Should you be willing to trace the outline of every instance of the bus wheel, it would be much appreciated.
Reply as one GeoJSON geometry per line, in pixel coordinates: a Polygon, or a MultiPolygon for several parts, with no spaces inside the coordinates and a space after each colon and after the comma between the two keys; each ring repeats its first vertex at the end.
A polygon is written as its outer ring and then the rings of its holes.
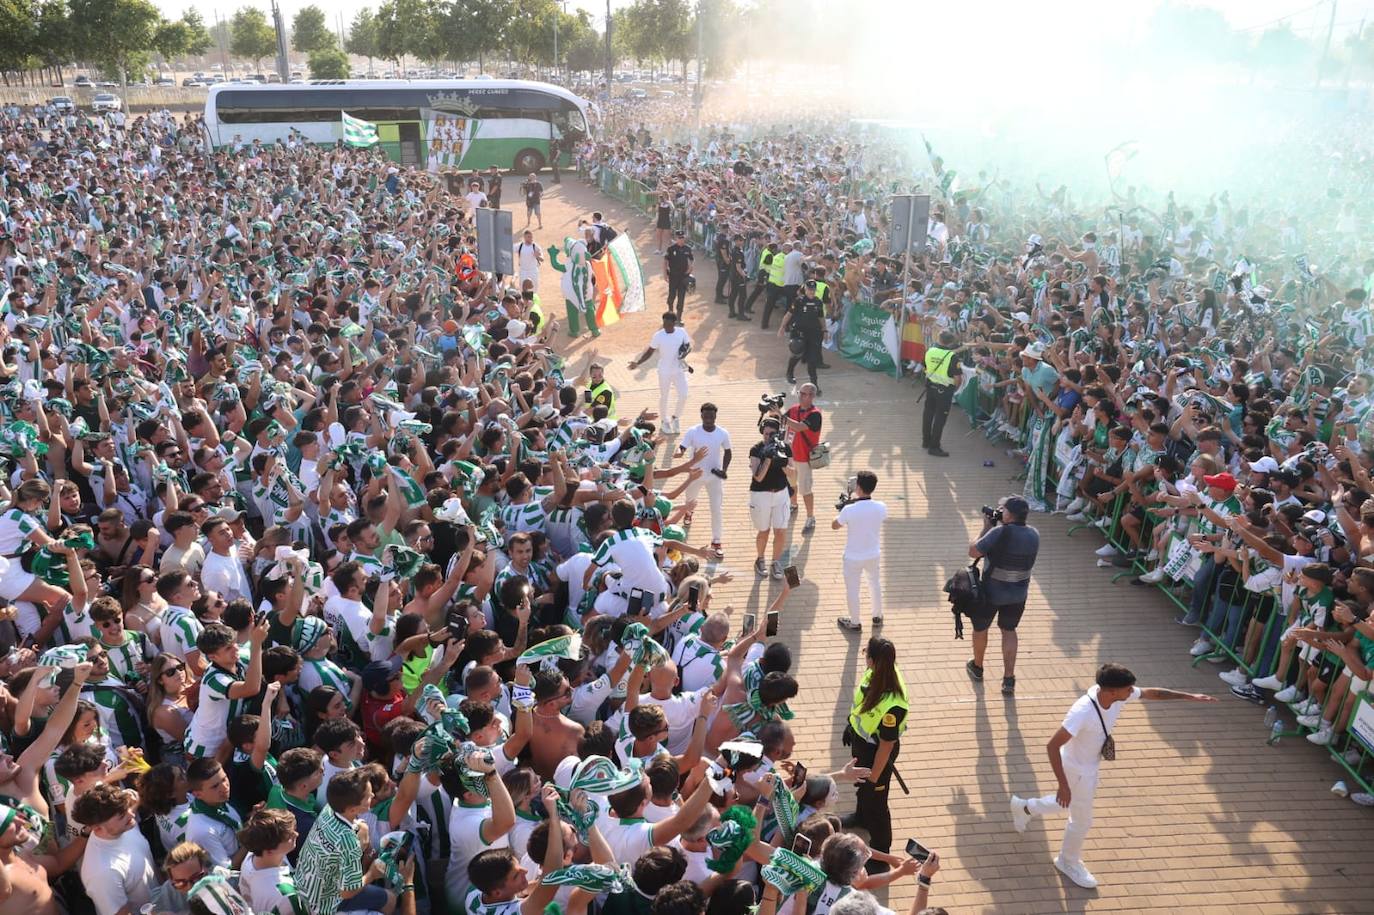
{"type": "Polygon", "coordinates": [[[535,149],[527,148],[520,151],[514,160],[513,167],[516,174],[525,175],[542,170],[545,165],[545,156],[535,149]]]}

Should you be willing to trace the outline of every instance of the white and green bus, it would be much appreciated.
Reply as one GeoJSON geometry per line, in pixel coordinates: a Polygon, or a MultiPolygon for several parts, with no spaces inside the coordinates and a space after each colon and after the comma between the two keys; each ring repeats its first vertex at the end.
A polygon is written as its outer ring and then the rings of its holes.
{"type": "Polygon", "coordinates": [[[588,135],[587,111],[590,103],[561,87],[532,80],[363,80],[319,81],[304,85],[215,85],[208,92],[204,117],[210,145],[217,149],[241,143],[285,141],[293,129],[317,144],[332,145],[342,139],[341,113],[376,124],[382,149],[396,162],[434,171],[496,167],[525,174],[547,166],[551,139],[560,140],[560,164],[570,160],[571,143],[588,135]]]}

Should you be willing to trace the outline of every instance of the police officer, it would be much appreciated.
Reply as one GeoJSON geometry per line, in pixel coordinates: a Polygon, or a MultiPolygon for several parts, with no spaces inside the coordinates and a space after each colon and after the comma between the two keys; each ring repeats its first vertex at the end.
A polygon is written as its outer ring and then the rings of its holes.
{"type": "Polygon", "coordinates": [[[778,241],[774,238],[769,240],[764,250],[760,253],[756,273],[756,284],[744,307],[744,314],[746,318],[752,317],[753,307],[759,296],[766,291],[771,273],[772,262],[775,257],[779,258],[779,278],[781,263],[781,253],[778,241]]]}
{"type": "MultiPolygon", "coordinates": [[[[584,401],[587,405],[588,410],[597,405],[604,405],[607,409],[607,418],[613,420],[617,419],[616,410],[616,403],[617,395],[614,389],[609,385],[604,376],[604,363],[593,356],[587,368],[587,386],[584,390],[584,401]]],[[[580,377],[576,383],[582,383],[580,377]]]]}
{"type": "Polygon", "coordinates": [[[694,257],[691,247],[685,243],[685,234],[681,229],[673,232],[673,244],[668,247],[664,256],[664,275],[668,282],[668,295],[667,306],[669,310],[674,310],[680,320],[682,316],[694,257]]]}
{"type": "MultiPolygon", "coordinates": [[[[870,833],[869,846],[877,851],[889,852],[892,840],[891,817],[889,805],[889,786],[900,749],[900,739],[906,727],[909,701],[904,679],[897,668],[895,646],[890,640],[875,636],[869,639],[866,651],[867,667],[855,690],[843,741],[850,748],[858,766],[870,769],[870,775],[857,785],[857,804],[852,824],[866,827],[870,833]]],[[[870,860],[868,869],[872,874],[887,870],[887,865],[870,860]]]]}
{"type": "Polygon", "coordinates": [[[717,268],[717,277],[714,302],[718,304],[726,304],[726,286],[732,275],[731,255],[732,251],[731,239],[729,233],[722,227],[716,236],[713,247],[717,268]]]}
{"type": "MultiPolygon", "coordinates": [[[[824,309],[817,295],[817,282],[809,279],[803,286],[802,294],[793,304],[779,327],[778,334],[781,338],[791,327],[801,345],[800,351],[794,352],[787,365],[787,376],[789,383],[797,383],[794,374],[798,362],[805,361],[811,383],[817,385],[817,372],[821,358],[821,346],[824,330],[824,309]]],[[[818,397],[821,393],[818,385],[815,391],[818,397]]]]}
{"type": "Polygon", "coordinates": [[[762,329],[767,329],[769,317],[779,301],[783,302],[785,307],[788,301],[788,294],[784,281],[786,274],[785,266],[787,253],[800,243],[786,241],[769,262],[768,288],[761,323],[762,329]]]}
{"type": "Polygon", "coordinates": [[[745,247],[746,240],[743,235],[736,235],[733,240],[730,257],[730,281],[727,305],[729,309],[729,317],[741,320],[749,320],[744,313],[748,281],[747,259],[745,247]]]}
{"type": "Polygon", "coordinates": [[[941,457],[950,456],[940,447],[940,440],[951,406],[956,387],[953,371],[956,366],[955,355],[966,347],[957,345],[957,337],[951,331],[941,331],[937,345],[928,348],[925,357],[926,388],[922,427],[922,447],[931,455],[941,457]]]}

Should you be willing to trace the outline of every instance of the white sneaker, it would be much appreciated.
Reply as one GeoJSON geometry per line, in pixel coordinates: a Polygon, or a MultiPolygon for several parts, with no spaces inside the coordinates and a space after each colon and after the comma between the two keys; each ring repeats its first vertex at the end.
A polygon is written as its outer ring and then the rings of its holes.
{"type": "Polygon", "coordinates": [[[1066,515],[1066,520],[1075,523],[1081,523],[1088,520],[1086,515],[1080,511],[1076,512],[1072,512],[1066,515]]]}
{"type": "Polygon", "coordinates": [[[1162,582],[1165,576],[1163,568],[1157,568],[1138,577],[1137,580],[1143,583],[1152,584],[1156,584],[1162,582]]]}
{"type": "Polygon", "coordinates": [[[1110,543],[1098,548],[1095,552],[1095,555],[1101,558],[1111,558],[1119,555],[1119,549],[1110,543]]]}
{"type": "Polygon", "coordinates": [[[1112,525],[1112,519],[1109,517],[1103,517],[1093,522],[1093,526],[1103,530],[1108,530],[1112,525]]]}
{"type": "Polygon", "coordinates": [[[1076,513],[1082,511],[1086,506],[1086,499],[1082,495],[1072,500],[1066,508],[1066,511],[1070,513],[1076,513]]]}
{"type": "Polygon", "coordinates": [[[1374,807],[1374,794],[1360,792],[1350,794],[1350,799],[1359,806],[1374,807]]]}
{"type": "Polygon", "coordinates": [[[1342,757],[1345,762],[1352,766],[1358,765],[1364,755],[1359,749],[1350,749],[1345,752],[1342,757]]]}
{"type": "Polygon", "coordinates": [[[1322,722],[1322,717],[1318,714],[1304,715],[1298,716],[1297,722],[1300,726],[1308,728],[1319,729],[1322,722]]]}
{"type": "Polygon", "coordinates": [[[1315,745],[1322,746],[1328,746],[1334,738],[1334,732],[1333,727],[1330,722],[1323,721],[1319,730],[1312,734],[1307,735],[1307,740],[1315,745]]]}
{"type": "Polygon", "coordinates": [[[1153,562],[1159,558],[1159,553],[1157,549],[1153,548],[1146,554],[1145,560],[1148,562],[1153,562]]]}
{"type": "MultiPolygon", "coordinates": [[[[1296,685],[1283,688],[1276,692],[1274,698],[1278,701],[1288,703],[1298,700],[1300,693],[1296,685]]],[[[1269,681],[1275,678],[1266,678],[1262,681],[1258,680],[1253,681],[1254,685],[1260,688],[1274,688],[1269,685],[1269,681]]]]}
{"type": "Polygon", "coordinates": [[[1189,652],[1192,657],[1200,657],[1211,652],[1212,648],[1210,641],[1205,638],[1199,638],[1191,647],[1189,652]]]}
{"type": "Polygon", "coordinates": [[[671,425],[671,431],[676,434],[680,432],[680,421],[678,417],[674,416],[670,419],[671,425]]]}
{"type": "Polygon", "coordinates": [[[1248,678],[1241,667],[1234,670],[1223,672],[1218,675],[1223,681],[1233,686],[1243,686],[1248,682],[1248,678]]]}
{"type": "MultiPolygon", "coordinates": [[[[1271,675],[1266,677],[1256,679],[1252,681],[1252,685],[1258,688],[1274,690],[1284,690],[1284,684],[1277,676],[1271,675]]],[[[1296,698],[1296,688],[1293,695],[1289,698],[1296,698]]],[[[1289,700],[1280,700],[1284,702],[1289,700]]]]}
{"type": "Polygon", "coordinates": [[[1060,857],[1056,857],[1053,862],[1056,868],[1078,886],[1087,889],[1092,889],[1098,886],[1096,878],[1088,871],[1081,861],[1077,862],[1066,862],[1060,857]]]}
{"type": "Polygon", "coordinates": [[[1032,817],[1026,806],[1026,800],[1014,794],[1010,800],[1010,804],[1013,826],[1018,833],[1024,833],[1032,817]]]}
{"type": "Polygon", "coordinates": [[[1320,713],[1322,709],[1322,704],[1314,699],[1309,698],[1304,701],[1294,703],[1290,708],[1301,717],[1316,716],[1320,719],[1320,713]]]}

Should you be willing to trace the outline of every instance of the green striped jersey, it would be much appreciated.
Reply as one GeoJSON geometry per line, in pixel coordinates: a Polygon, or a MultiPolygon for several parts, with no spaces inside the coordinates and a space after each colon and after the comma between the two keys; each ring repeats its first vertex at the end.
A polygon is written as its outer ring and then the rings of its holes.
{"type": "Polygon", "coordinates": [[[111,646],[101,641],[101,645],[106,651],[111,671],[122,681],[130,684],[140,681],[142,677],[135,668],[137,664],[151,661],[153,652],[149,641],[144,633],[125,629],[123,642],[116,646],[111,646]]]}

